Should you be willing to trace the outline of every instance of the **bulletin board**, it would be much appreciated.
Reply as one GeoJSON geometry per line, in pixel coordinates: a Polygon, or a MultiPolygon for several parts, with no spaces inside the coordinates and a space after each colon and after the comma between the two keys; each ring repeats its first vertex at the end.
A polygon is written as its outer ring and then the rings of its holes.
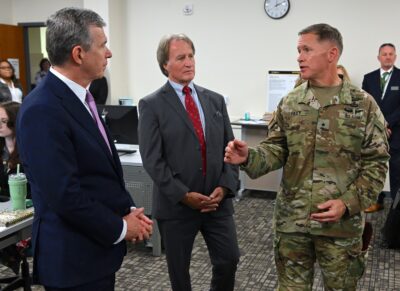
{"type": "Polygon", "coordinates": [[[300,72],[298,71],[268,71],[267,78],[267,103],[266,101],[267,106],[266,111],[269,112],[275,111],[277,106],[281,99],[283,97],[293,89],[300,72]]]}

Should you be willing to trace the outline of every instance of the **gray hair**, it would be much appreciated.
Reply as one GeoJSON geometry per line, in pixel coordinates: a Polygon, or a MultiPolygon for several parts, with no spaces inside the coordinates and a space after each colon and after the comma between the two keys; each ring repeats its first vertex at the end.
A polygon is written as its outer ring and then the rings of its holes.
{"type": "Polygon", "coordinates": [[[387,46],[391,47],[392,48],[396,51],[396,48],[394,44],[390,43],[383,43],[379,48],[379,54],[381,50],[381,49],[387,46]]]}
{"type": "Polygon", "coordinates": [[[92,42],[89,31],[90,26],[102,27],[106,26],[104,21],[96,12],[86,9],[74,8],[64,8],[58,11],[47,19],[46,47],[50,61],[53,65],[62,65],[69,59],[73,47],[80,45],[86,51],[90,49],[92,42]]]}
{"type": "Polygon", "coordinates": [[[298,33],[299,36],[305,34],[312,33],[317,35],[319,41],[323,41],[327,40],[333,43],[338,47],[339,51],[339,55],[341,55],[343,50],[343,42],[341,33],[335,28],[327,24],[321,23],[320,24],[316,24],[309,26],[302,30],[298,33]]]}
{"type": "Polygon", "coordinates": [[[165,36],[160,40],[159,45],[157,51],[157,58],[159,65],[160,68],[163,74],[168,77],[168,73],[169,72],[164,69],[164,65],[168,62],[169,58],[169,54],[170,44],[173,40],[180,40],[184,41],[190,45],[193,51],[193,54],[195,54],[195,50],[194,45],[190,38],[184,34],[180,33],[181,34],[170,34],[165,36]]]}

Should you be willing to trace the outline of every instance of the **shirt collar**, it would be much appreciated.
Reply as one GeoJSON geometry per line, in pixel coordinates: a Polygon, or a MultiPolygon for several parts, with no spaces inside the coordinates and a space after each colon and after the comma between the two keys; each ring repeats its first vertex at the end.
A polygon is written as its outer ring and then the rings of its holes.
{"type": "MultiPolygon", "coordinates": [[[[169,79],[168,81],[175,91],[181,95],[185,94],[182,91],[184,86],[181,84],[175,82],[169,79]]],[[[188,87],[192,90],[190,91],[194,92],[194,85],[192,80],[188,85],[188,87]]]]}
{"type": "Polygon", "coordinates": [[[80,100],[83,103],[85,103],[86,95],[87,88],[82,87],[82,86],[75,82],[71,80],[64,75],[59,72],[52,67],[50,69],[51,74],[52,73],[68,86],[73,92],[80,100]]]}
{"type": "Polygon", "coordinates": [[[380,75],[382,76],[384,72],[389,72],[387,73],[391,74],[393,70],[393,66],[388,70],[386,71],[381,68],[380,69],[380,75]]]}

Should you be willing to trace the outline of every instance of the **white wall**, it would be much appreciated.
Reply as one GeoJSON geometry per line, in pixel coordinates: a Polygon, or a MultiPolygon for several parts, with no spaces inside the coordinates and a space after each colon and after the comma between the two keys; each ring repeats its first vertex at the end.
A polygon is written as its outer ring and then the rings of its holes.
{"type": "Polygon", "coordinates": [[[0,23],[5,24],[12,24],[12,0],[0,0],[0,23]]]}
{"type": "Polygon", "coordinates": [[[49,16],[58,10],[65,7],[83,7],[83,0],[12,0],[13,25],[22,22],[45,22],[49,16]]]}
{"type": "Polygon", "coordinates": [[[136,100],[153,91],[165,82],[157,64],[155,54],[159,39],[166,33],[183,32],[193,39],[196,49],[196,82],[230,97],[229,113],[233,117],[241,117],[247,110],[254,115],[261,115],[265,111],[267,90],[266,75],[267,70],[294,70],[298,68],[296,60],[297,54],[296,48],[298,31],[311,24],[325,22],[337,27],[342,33],[344,40],[344,52],[340,62],[347,68],[354,83],[360,85],[364,74],[379,67],[376,58],[379,45],[384,42],[392,42],[400,48],[398,13],[400,9],[400,0],[367,1],[363,0],[346,0],[326,1],[316,0],[298,1],[292,0],[289,14],[282,20],[272,20],[265,14],[262,1],[218,0],[154,0],[150,1],[134,0],[127,1],[128,27],[127,43],[128,47],[128,65],[130,69],[129,90],[136,100]],[[183,6],[188,3],[193,3],[195,13],[191,16],[184,16],[182,12],[183,6]]]}
{"type": "Polygon", "coordinates": [[[131,70],[127,62],[127,58],[129,54],[127,50],[127,39],[130,36],[127,34],[126,17],[127,14],[126,9],[126,0],[110,0],[109,23],[109,30],[110,48],[113,54],[113,56],[110,62],[109,79],[110,91],[109,93],[112,98],[108,98],[108,103],[117,104],[119,98],[130,98],[128,83],[130,82],[131,78],[129,74],[131,70]]]}
{"type": "Polygon", "coordinates": [[[136,104],[139,99],[160,87],[166,80],[159,70],[155,55],[158,42],[165,33],[184,32],[194,41],[196,48],[197,71],[195,82],[230,97],[228,109],[232,118],[241,117],[247,111],[260,116],[265,111],[267,90],[266,74],[268,70],[297,70],[296,56],[297,32],[312,23],[325,22],[337,27],[342,33],[344,40],[344,52],[340,62],[347,68],[354,83],[360,85],[364,74],[379,67],[376,57],[379,45],[384,42],[392,42],[400,49],[400,37],[397,13],[400,9],[400,0],[367,1],[363,0],[346,0],[326,1],[316,0],[298,1],[292,0],[289,14],[282,20],[272,20],[265,14],[263,6],[264,1],[226,0],[103,0],[99,2],[92,0],[0,0],[0,22],[4,22],[8,14],[12,14],[12,23],[45,21],[50,14],[63,7],[69,6],[84,7],[93,9],[102,15],[108,15],[105,20],[108,24],[110,45],[113,55],[108,73],[111,80],[112,104],[117,103],[118,98],[128,96],[133,97],[136,104]],[[182,12],[184,5],[192,2],[194,9],[194,15],[185,17],[182,12]]]}

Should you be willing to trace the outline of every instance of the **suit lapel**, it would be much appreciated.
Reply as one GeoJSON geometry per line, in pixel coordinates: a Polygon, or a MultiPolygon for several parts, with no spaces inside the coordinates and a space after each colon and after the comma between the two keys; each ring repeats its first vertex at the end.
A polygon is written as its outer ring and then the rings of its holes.
{"type": "Polygon", "coordinates": [[[205,123],[205,135],[206,142],[207,144],[207,140],[211,133],[212,127],[211,121],[213,120],[212,117],[212,112],[211,108],[210,97],[205,93],[203,88],[200,87],[195,85],[195,87],[199,100],[201,104],[204,115],[205,123]]]}
{"type": "Polygon", "coordinates": [[[391,92],[391,88],[394,86],[399,86],[397,82],[397,81],[400,77],[400,70],[395,67],[393,67],[393,70],[388,84],[386,90],[382,103],[387,103],[388,101],[386,100],[390,99],[391,92]]]}
{"type": "MultiPolygon", "coordinates": [[[[115,163],[113,158],[98,128],[90,114],[82,103],[79,99],[65,83],[51,73],[49,73],[49,77],[52,84],[53,84],[52,89],[56,96],[60,98],[63,106],[70,115],[86,130],[102,148],[107,156],[109,160],[115,168],[115,163]]],[[[106,129],[108,140],[110,141],[109,133],[106,127],[103,122],[103,124],[106,129]]],[[[110,142],[110,146],[113,148],[112,142],[110,142]]],[[[116,154],[113,152],[114,156],[116,154]]]]}
{"type": "Polygon", "coordinates": [[[192,123],[188,116],[186,111],[184,107],[172,86],[171,86],[168,81],[167,83],[162,89],[163,97],[165,98],[166,102],[170,104],[171,106],[183,120],[186,125],[196,138],[197,138],[197,136],[192,123]]]}
{"type": "Polygon", "coordinates": [[[380,70],[378,70],[375,76],[375,81],[374,79],[375,84],[377,84],[378,91],[380,92],[380,96],[382,96],[382,92],[383,94],[381,87],[381,77],[380,70]]]}

